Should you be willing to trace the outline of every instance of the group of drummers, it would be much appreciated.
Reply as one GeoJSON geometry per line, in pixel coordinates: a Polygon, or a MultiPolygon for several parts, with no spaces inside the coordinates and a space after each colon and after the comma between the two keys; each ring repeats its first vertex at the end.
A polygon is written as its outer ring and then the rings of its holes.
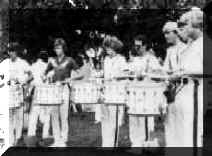
{"type": "MultiPolygon", "coordinates": [[[[166,147],[191,147],[196,146],[201,147],[203,140],[203,36],[203,13],[200,9],[196,8],[183,14],[177,22],[169,21],[163,26],[163,32],[168,45],[167,54],[163,65],[154,54],[153,50],[149,46],[148,37],[144,35],[139,35],[134,38],[135,51],[130,54],[129,61],[126,61],[125,57],[119,54],[119,50],[123,47],[123,43],[115,36],[107,36],[104,38],[103,45],[107,55],[103,58],[103,69],[95,69],[90,60],[89,56],[84,55],[83,65],[79,68],[74,59],[65,55],[67,48],[65,41],[61,38],[55,39],[54,46],[56,57],[49,58],[47,64],[39,57],[35,63],[30,66],[22,59],[18,57],[16,48],[19,44],[13,43],[10,44],[8,52],[10,58],[3,61],[9,64],[10,71],[9,75],[10,97],[9,116],[10,124],[10,145],[14,147],[22,136],[22,132],[24,125],[25,112],[29,112],[29,119],[27,123],[27,135],[31,137],[35,136],[38,120],[43,124],[42,139],[49,138],[49,129],[51,123],[54,141],[52,146],[65,147],[68,140],[69,125],[68,120],[70,107],[76,108],[76,104],[80,104],[83,111],[90,107],[95,113],[95,118],[96,122],[101,122],[102,140],[102,147],[112,147],[117,146],[118,131],[120,126],[124,123],[125,108],[129,116],[129,136],[132,147],[145,147],[145,143],[149,141],[149,132],[154,131],[154,116],[164,114],[166,115],[165,126],[165,133],[166,147]]],[[[159,146],[155,144],[151,146],[159,146]]]]}

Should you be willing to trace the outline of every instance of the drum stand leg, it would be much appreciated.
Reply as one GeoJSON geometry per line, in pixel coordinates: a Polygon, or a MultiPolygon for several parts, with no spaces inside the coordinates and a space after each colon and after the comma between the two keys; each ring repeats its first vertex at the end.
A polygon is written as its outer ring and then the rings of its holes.
{"type": "Polygon", "coordinates": [[[119,111],[118,113],[119,109],[118,111],[119,107],[120,106],[116,105],[116,123],[115,130],[115,134],[114,147],[118,147],[118,143],[119,131],[119,111]]]}
{"type": "Polygon", "coordinates": [[[199,85],[198,81],[195,81],[194,79],[194,112],[193,127],[193,142],[194,152],[194,156],[197,156],[197,151],[198,143],[197,145],[198,137],[198,85],[199,85]]]}
{"type": "Polygon", "coordinates": [[[143,117],[145,118],[145,134],[146,138],[145,136],[145,141],[148,141],[149,139],[149,135],[148,122],[148,117],[147,116],[143,117]]]}

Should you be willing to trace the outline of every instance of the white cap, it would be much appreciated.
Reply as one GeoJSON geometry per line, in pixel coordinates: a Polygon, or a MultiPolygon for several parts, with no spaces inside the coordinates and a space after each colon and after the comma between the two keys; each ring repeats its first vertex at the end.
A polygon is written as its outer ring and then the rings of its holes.
{"type": "Polygon", "coordinates": [[[191,10],[195,11],[199,10],[197,11],[201,11],[201,8],[197,7],[198,6],[193,6],[191,9],[191,10]]]}
{"type": "Polygon", "coordinates": [[[163,27],[163,32],[168,31],[177,31],[178,30],[178,26],[176,22],[166,22],[164,26],[163,27]]]}

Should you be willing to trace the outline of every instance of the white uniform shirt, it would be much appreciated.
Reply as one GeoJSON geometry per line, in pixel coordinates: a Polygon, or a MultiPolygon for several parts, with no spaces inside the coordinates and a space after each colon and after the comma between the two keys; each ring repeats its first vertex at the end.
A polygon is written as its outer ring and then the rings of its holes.
{"type": "Polygon", "coordinates": [[[181,69],[182,69],[188,74],[203,74],[203,37],[200,37],[188,46],[184,52],[182,52],[180,61],[181,59],[180,65],[181,63],[181,69]]]}
{"type": "Polygon", "coordinates": [[[9,148],[9,104],[10,100],[9,95],[9,85],[8,87],[7,83],[9,80],[9,59],[7,59],[0,62],[0,97],[1,100],[0,105],[0,131],[1,131],[0,133],[4,132],[0,138],[4,139],[4,141],[5,145],[0,150],[0,155],[4,153],[2,152],[9,148]]]}
{"type": "Polygon", "coordinates": [[[7,60],[3,60],[0,64],[0,96],[1,102],[0,107],[1,105],[0,114],[8,115],[6,114],[8,114],[7,110],[9,110],[9,85],[8,87],[7,83],[9,80],[9,59],[5,59],[7,60]]]}
{"type": "Polygon", "coordinates": [[[142,61],[142,57],[133,57],[131,62],[128,63],[128,66],[129,70],[135,72],[136,75],[139,75],[140,74],[142,70],[144,65],[142,64],[143,62],[142,61]]]}
{"type": "Polygon", "coordinates": [[[146,54],[145,56],[141,57],[134,57],[132,61],[128,64],[129,70],[135,72],[136,75],[138,75],[144,72],[151,72],[152,70],[156,70],[161,69],[161,66],[158,59],[153,55],[151,54],[146,54]]]}
{"type": "Polygon", "coordinates": [[[112,79],[117,77],[121,75],[122,75],[122,71],[125,69],[127,69],[127,65],[126,60],[123,56],[119,55],[115,55],[117,56],[111,58],[107,56],[105,59],[104,64],[104,78],[107,79],[112,79]]]}
{"type": "Polygon", "coordinates": [[[142,67],[142,72],[151,72],[153,70],[157,70],[161,69],[161,66],[158,59],[153,55],[151,54],[145,54],[147,55],[143,56],[141,61],[142,67]]]}
{"type": "Polygon", "coordinates": [[[172,46],[167,49],[167,53],[166,58],[164,62],[164,70],[167,71],[175,71],[179,70],[180,66],[179,61],[181,52],[184,50],[185,50],[186,46],[185,44],[180,41],[176,44],[177,45],[172,46]]]}
{"type": "Polygon", "coordinates": [[[38,61],[33,64],[32,63],[31,69],[33,77],[33,84],[40,84],[44,81],[42,81],[42,76],[43,76],[45,71],[47,67],[47,63],[43,62],[42,60],[38,59],[38,61]]]}
{"type": "Polygon", "coordinates": [[[10,72],[10,80],[16,79],[17,80],[21,83],[24,83],[27,79],[27,72],[31,71],[30,70],[30,67],[28,63],[24,60],[20,58],[17,58],[14,62],[10,60],[9,64],[10,64],[9,70],[10,72]]]}

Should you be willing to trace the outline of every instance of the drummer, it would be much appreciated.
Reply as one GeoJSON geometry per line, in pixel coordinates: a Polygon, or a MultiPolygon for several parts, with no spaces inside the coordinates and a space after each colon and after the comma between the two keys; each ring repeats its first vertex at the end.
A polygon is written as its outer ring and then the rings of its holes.
{"type": "MultiPolygon", "coordinates": [[[[118,79],[117,78],[121,77],[123,72],[126,68],[127,66],[125,58],[116,52],[120,51],[123,46],[123,43],[116,37],[112,36],[108,36],[103,40],[103,45],[106,51],[107,55],[105,58],[104,63],[104,77],[105,81],[115,81],[118,79]]],[[[102,105],[102,110],[101,108],[102,114],[101,120],[102,126],[102,147],[114,147],[115,134],[116,124],[116,107],[109,105],[102,105]]],[[[119,108],[119,119],[123,121],[123,108],[119,108]]],[[[119,125],[117,126],[121,126],[121,121],[119,121],[119,125]]]]}
{"type": "MultiPolygon", "coordinates": [[[[72,71],[71,76],[71,80],[74,81],[81,81],[85,82],[85,81],[89,82],[93,68],[93,66],[92,57],[86,54],[82,53],[79,54],[80,59],[78,60],[80,60],[78,64],[80,66],[78,74],[76,71],[72,71]]],[[[91,108],[90,106],[82,105],[78,105],[81,106],[82,111],[86,111],[86,108],[91,108]]],[[[73,106],[74,112],[76,109],[74,103],[72,106],[73,106]]]]}
{"type": "MultiPolygon", "coordinates": [[[[31,137],[32,137],[36,135],[36,128],[38,120],[39,117],[39,119],[43,124],[42,138],[44,139],[49,137],[49,133],[50,121],[50,116],[48,110],[49,112],[49,106],[42,106],[37,104],[32,101],[32,105],[31,106],[29,119],[28,136],[31,137]]],[[[47,63],[48,55],[46,51],[40,51],[40,52],[37,59],[35,63],[32,64],[31,69],[33,77],[33,81],[31,83],[32,86],[35,87],[44,84],[43,78],[42,77],[44,73],[47,66],[47,63]]]]}
{"type": "MultiPolygon", "coordinates": [[[[129,65],[129,70],[135,73],[137,77],[139,77],[144,73],[152,72],[155,70],[160,70],[161,68],[160,64],[156,57],[152,54],[147,37],[144,35],[137,35],[134,40],[135,50],[131,58],[129,65]]],[[[148,125],[145,125],[145,117],[138,116],[133,115],[129,115],[129,133],[132,147],[142,147],[146,139],[145,126],[147,126],[150,131],[154,131],[154,117],[148,117],[148,125]]],[[[147,99],[150,100],[152,99],[147,99]]]]}
{"type": "MultiPolygon", "coordinates": [[[[62,38],[56,38],[54,44],[54,49],[57,56],[49,59],[46,71],[45,70],[45,74],[46,76],[49,72],[53,71],[52,79],[54,83],[59,83],[63,81],[65,81],[70,78],[72,70],[77,70],[78,68],[77,64],[76,63],[71,57],[67,57],[65,53],[68,51],[67,46],[65,40],[62,38]]],[[[68,89],[65,89],[64,94],[64,103],[60,106],[59,111],[55,110],[52,111],[52,122],[53,120],[52,127],[57,126],[52,130],[56,132],[54,132],[55,142],[53,146],[62,146],[62,147],[66,146],[66,144],[68,137],[68,133],[69,129],[68,124],[68,120],[69,102],[69,98],[68,89]],[[61,129],[58,129],[59,123],[59,116],[61,119],[61,129]]]]}
{"type": "MultiPolygon", "coordinates": [[[[180,57],[183,52],[186,48],[187,47],[185,43],[182,42],[178,33],[178,27],[177,22],[175,22],[169,21],[168,23],[167,21],[163,27],[163,32],[167,43],[169,47],[168,46],[166,57],[163,66],[164,72],[171,75],[175,74],[179,71],[180,67],[180,57]]],[[[176,114],[172,112],[176,111],[175,110],[175,105],[173,103],[172,101],[168,108],[168,117],[166,121],[165,127],[166,127],[165,131],[167,146],[174,146],[177,139],[175,138],[178,137],[180,136],[176,136],[177,125],[175,123],[175,118],[178,117],[174,115],[176,114]]]]}
{"type": "MultiPolygon", "coordinates": [[[[4,133],[4,137],[1,139],[4,139],[4,146],[6,150],[10,144],[9,145],[9,140],[8,136],[10,136],[9,133],[9,103],[10,99],[8,92],[9,94],[9,85],[8,87],[7,83],[9,80],[9,59],[2,58],[0,62],[0,87],[1,105],[0,114],[1,126],[0,126],[2,131],[3,129],[4,133]]],[[[1,59],[1,55],[0,57],[1,59]]]]}
{"type": "Polygon", "coordinates": [[[179,30],[179,34],[185,42],[187,42],[188,47],[182,53],[180,58],[181,64],[180,66],[182,78],[184,77],[183,81],[181,80],[183,86],[179,92],[176,96],[175,101],[175,113],[177,117],[175,120],[175,123],[169,123],[172,124],[176,124],[179,128],[175,130],[175,141],[170,143],[167,139],[167,146],[195,147],[203,147],[203,79],[195,76],[203,74],[203,12],[199,9],[194,9],[185,13],[181,16],[178,24],[179,30]],[[187,79],[185,76],[182,75],[187,75],[187,79]]]}
{"type": "MultiPolygon", "coordinates": [[[[20,47],[19,43],[15,42],[14,42],[9,45],[8,53],[10,58],[9,60],[10,68],[10,84],[20,84],[22,85],[28,83],[32,78],[29,65],[26,61],[22,59],[18,56],[18,52],[20,52],[20,47]]],[[[18,140],[20,139],[22,135],[23,123],[23,113],[24,108],[23,107],[23,102],[22,104],[21,102],[20,107],[10,108],[9,112],[10,124],[10,145],[14,146],[15,145],[16,145],[18,140]]],[[[16,103],[16,101],[12,101],[10,102],[16,103]]],[[[16,104],[14,105],[18,105],[20,104],[16,104]]]]}

